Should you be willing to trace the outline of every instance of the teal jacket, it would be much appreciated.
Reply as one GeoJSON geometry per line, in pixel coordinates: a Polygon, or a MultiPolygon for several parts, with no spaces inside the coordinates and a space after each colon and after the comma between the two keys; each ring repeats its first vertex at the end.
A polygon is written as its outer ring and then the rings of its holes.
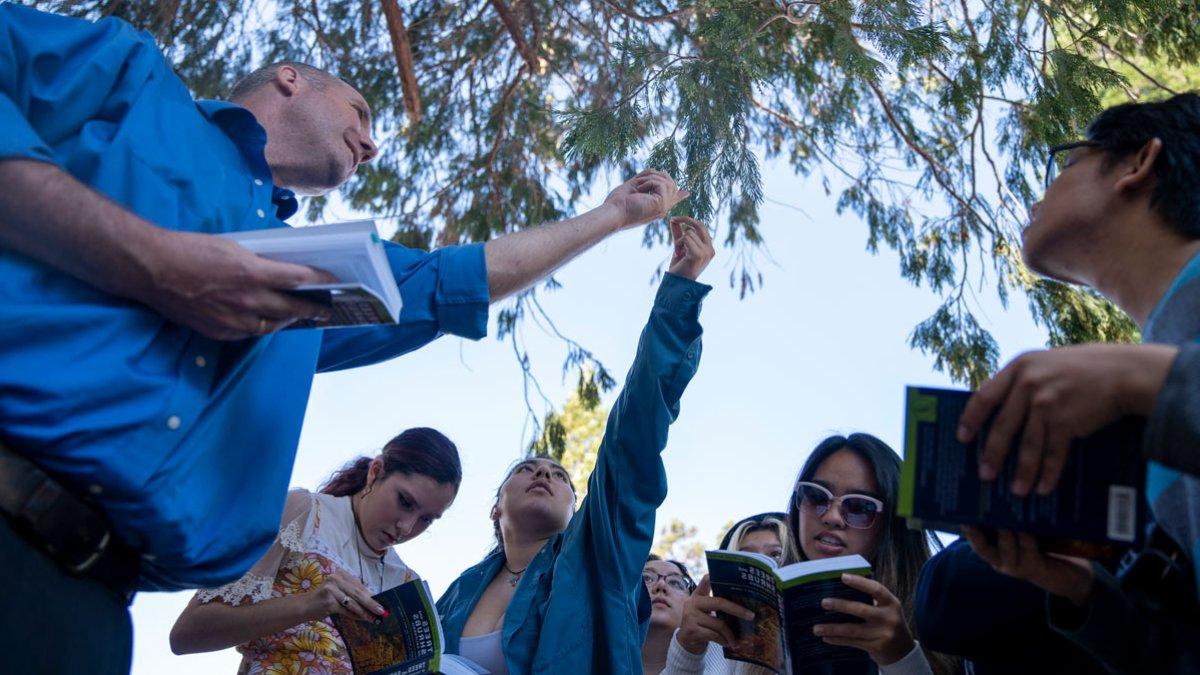
{"type": "MultiPolygon", "coordinates": [[[[696,371],[701,350],[700,304],[711,287],[671,274],[665,275],[624,387],[611,411],[584,502],[563,532],[551,538],[531,562],[516,589],[503,622],[502,643],[510,673],[632,673],[641,671],[641,649],[650,617],[650,601],[641,576],[655,530],[655,513],[668,493],[661,453],[667,443],[668,427],[678,415],[680,397],[696,371]]],[[[482,594],[504,563],[502,553],[496,552],[461,574],[438,601],[447,653],[457,653],[463,627],[482,594]]]]}

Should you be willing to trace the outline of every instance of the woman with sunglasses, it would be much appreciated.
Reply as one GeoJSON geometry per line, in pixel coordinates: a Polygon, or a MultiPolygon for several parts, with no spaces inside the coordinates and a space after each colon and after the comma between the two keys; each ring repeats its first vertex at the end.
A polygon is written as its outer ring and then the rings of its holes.
{"type": "Polygon", "coordinates": [[[652,543],[656,511],[666,497],[667,483],[661,453],[666,445],[668,428],[678,415],[681,396],[697,369],[701,351],[700,303],[711,287],[694,281],[715,254],[706,226],[689,218],[675,218],[670,223],[676,250],[663,279],[622,391],[612,408],[588,483],[588,492],[575,513],[569,478],[552,462],[539,458],[524,463],[506,479],[491,514],[500,535],[499,546],[481,562],[462,573],[438,601],[447,651],[469,658],[496,675],[538,672],[569,673],[635,673],[642,667],[642,648],[652,610],[642,574],[652,543]]]}
{"type": "Polygon", "coordinates": [[[642,648],[642,675],[657,675],[665,668],[668,649],[675,631],[680,627],[684,604],[696,585],[684,564],[675,560],[665,560],[656,555],[650,555],[643,568],[642,579],[651,599],[651,614],[648,632],[642,648]]]}
{"type": "MultiPolygon", "coordinates": [[[[858,617],[863,623],[829,623],[817,625],[813,631],[831,644],[863,649],[885,675],[942,675],[958,671],[957,662],[943,655],[924,652],[914,638],[911,606],[920,568],[931,555],[931,532],[908,530],[905,521],[894,513],[899,491],[900,459],[890,447],[871,435],[858,433],[847,436],[832,436],[821,442],[808,458],[798,476],[787,516],[788,530],[794,545],[792,553],[798,560],[812,560],[859,553],[872,564],[872,578],[844,575],[843,582],[873,597],[872,604],[832,598],[823,603],[824,608],[858,617]]],[[[668,654],[669,664],[678,666],[669,673],[727,672],[703,665],[709,641],[726,645],[732,637],[722,621],[710,612],[737,613],[745,609],[717,597],[688,602],[682,626],[668,654]]],[[[704,579],[695,598],[708,589],[704,579]]]]}

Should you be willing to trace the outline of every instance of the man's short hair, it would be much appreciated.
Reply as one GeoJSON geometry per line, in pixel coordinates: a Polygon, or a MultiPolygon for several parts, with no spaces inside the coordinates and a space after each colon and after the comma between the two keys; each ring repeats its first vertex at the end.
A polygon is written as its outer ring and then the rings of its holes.
{"type": "Polygon", "coordinates": [[[292,61],[280,61],[258,68],[237,82],[230,93],[229,100],[235,101],[243,98],[272,82],[281,67],[291,67],[303,78],[319,91],[325,90],[331,83],[340,82],[339,78],[323,70],[304,63],[292,61]]]}
{"type": "Polygon", "coordinates": [[[1113,160],[1135,153],[1154,138],[1161,139],[1162,147],[1153,167],[1156,183],[1153,189],[1150,205],[1164,220],[1168,226],[1187,238],[1200,238],[1200,94],[1184,93],[1156,102],[1121,104],[1102,111],[1088,127],[1087,137],[1113,160]]]}

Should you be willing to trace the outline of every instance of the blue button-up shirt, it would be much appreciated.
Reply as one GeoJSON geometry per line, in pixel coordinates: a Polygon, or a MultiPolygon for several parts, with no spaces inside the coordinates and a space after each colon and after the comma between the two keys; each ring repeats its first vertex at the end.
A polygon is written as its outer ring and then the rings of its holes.
{"type": "MultiPolygon", "coordinates": [[[[278,529],[313,373],[376,363],[416,349],[445,332],[476,338],[485,335],[489,297],[482,246],[451,247],[428,253],[387,244],[387,254],[404,302],[399,326],[327,330],[294,330],[242,342],[217,342],[167,320],[142,305],[104,293],[67,274],[11,251],[0,249],[0,438],[79,491],[97,498],[119,535],[143,553],[142,589],[168,590],[219,585],[239,577],[266,549],[278,529]]],[[[295,198],[274,187],[263,153],[267,134],[247,110],[227,103],[195,102],[150,38],[114,18],[92,23],[5,4],[0,11],[0,158],[49,161],[146,220],[172,230],[213,233],[286,226],[280,219],[295,211],[295,198]]]]}
{"type": "MultiPolygon", "coordinates": [[[[623,390],[611,410],[584,501],[564,532],[552,537],[531,561],[516,588],[504,618],[501,641],[509,672],[515,675],[534,673],[641,673],[641,652],[652,608],[641,574],[652,544],[656,511],[667,495],[667,482],[661,454],[666,445],[669,425],[678,417],[681,395],[696,372],[701,352],[700,304],[711,287],[667,273],[662,282],[623,390]]],[[[457,653],[465,623],[505,560],[498,550],[461,575],[438,601],[447,653],[457,653]]]]}

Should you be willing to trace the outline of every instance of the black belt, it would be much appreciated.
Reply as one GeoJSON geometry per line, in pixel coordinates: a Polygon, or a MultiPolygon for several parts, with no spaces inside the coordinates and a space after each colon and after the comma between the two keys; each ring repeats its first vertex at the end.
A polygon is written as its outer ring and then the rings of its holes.
{"type": "Polygon", "coordinates": [[[29,460],[0,443],[0,511],[4,512],[16,529],[58,563],[60,567],[73,576],[93,579],[111,588],[128,603],[132,598],[137,587],[139,556],[112,531],[98,506],[92,500],[77,497],[29,460]]]}

